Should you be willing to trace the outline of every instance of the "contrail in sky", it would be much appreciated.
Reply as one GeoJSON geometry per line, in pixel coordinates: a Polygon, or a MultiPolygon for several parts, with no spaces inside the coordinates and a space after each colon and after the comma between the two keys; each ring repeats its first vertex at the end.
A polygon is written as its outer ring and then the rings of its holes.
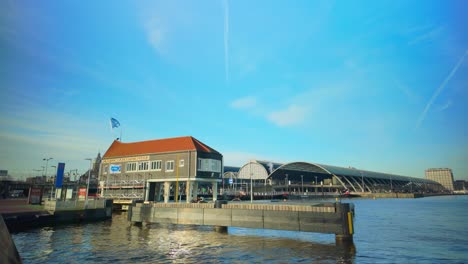
{"type": "Polygon", "coordinates": [[[224,13],[225,13],[224,20],[224,46],[225,66],[225,74],[226,82],[230,81],[229,80],[229,47],[228,43],[229,29],[229,11],[228,0],[224,0],[224,8],[225,6],[224,13]]]}
{"type": "Polygon", "coordinates": [[[437,89],[427,104],[419,119],[418,119],[416,127],[418,128],[424,120],[426,116],[428,111],[433,103],[453,76],[461,65],[464,60],[464,58],[468,55],[468,51],[467,49],[456,65],[450,73],[443,82],[437,89]]]}

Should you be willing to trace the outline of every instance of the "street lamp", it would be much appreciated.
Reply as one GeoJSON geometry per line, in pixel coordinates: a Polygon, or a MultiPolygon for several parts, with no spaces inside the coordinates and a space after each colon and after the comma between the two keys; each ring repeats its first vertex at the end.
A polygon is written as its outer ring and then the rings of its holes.
{"type": "Polygon", "coordinates": [[[85,209],[87,209],[88,202],[88,198],[89,186],[91,174],[92,163],[92,159],[91,158],[88,158],[84,160],[89,160],[90,162],[90,168],[88,172],[89,172],[88,175],[87,184],[85,200],[85,209]]]}
{"type": "Polygon", "coordinates": [[[252,170],[251,168],[251,164],[253,163],[249,162],[249,166],[250,178],[250,193],[251,203],[253,203],[253,178],[252,180],[253,176],[252,170]]]}
{"type": "Polygon", "coordinates": [[[317,176],[315,176],[315,196],[317,196],[317,183],[318,185],[317,180],[317,176]]]}
{"type": "Polygon", "coordinates": [[[303,175],[301,175],[301,192],[304,193],[303,184],[303,175]]]}
{"type": "Polygon", "coordinates": [[[363,175],[361,170],[360,172],[362,180],[362,192],[365,192],[365,189],[364,186],[365,188],[364,184],[364,180],[363,175]]]}
{"type": "MultiPolygon", "coordinates": [[[[55,175],[53,182],[52,191],[55,187],[56,183],[56,177],[55,175]]],[[[55,170],[57,166],[53,165],[52,164],[51,168],[55,168],[55,170]]],[[[55,194],[54,198],[55,198],[58,196],[55,194]]]]}
{"type": "MultiPolygon", "coordinates": [[[[48,161],[54,158],[43,158],[43,161],[46,161],[45,171],[46,181],[47,179],[47,173],[48,161]]],[[[52,188],[50,190],[50,198],[51,200],[52,194],[53,185],[52,188]]]]}
{"type": "Polygon", "coordinates": [[[391,192],[393,192],[392,178],[392,176],[390,176],[390,182],[391,192]]]}
{"type": "Polygon", "coordinates": [[[288,174],[285,174],[286,178],[287,192],[289,196],[289,183],[288,174]]]}
{"type": "Polygon", "coordinates": [[[46,161],[45,171],[45,175],[47,178],[47,173],[48,161],[54,158],[43,158],[43,161],[46,161]]]}

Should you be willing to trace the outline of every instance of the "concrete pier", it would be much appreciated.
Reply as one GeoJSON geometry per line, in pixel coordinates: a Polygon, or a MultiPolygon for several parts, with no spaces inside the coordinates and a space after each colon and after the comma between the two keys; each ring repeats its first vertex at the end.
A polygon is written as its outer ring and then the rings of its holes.
{"type": "Polygon", "coordinates": [[[17,206],[15,207],[2,207],[1,213],[6,225],[10,232],[16,232],[33,228],[48,226],[53,226],[61,224],[76,223],[91,221],[97,221],[111,219],[112,215],[112,200],[103,200],[89,200],[87,205],[82,201],[47,201],[43,207],[38,207],[34,210],[27,208],[17,206]]]}
{"type": "Polygon", "coordinates": [[[305,205],[303,204],[285,204],[281,203],[275,204],[226,203],[221,201],[213,203],[194,203],[190,204],[184,203],[139,203],[133,204],[127,219],[133,223],[145,222],[154,223],[165,223],[195,225],[208,225],[215,226],[215,231],[220,231],[227,230],[227,227],[238,227],[297,231],[335,234],[337,242],[344,241],[352,242],[354,233],[353,220],[353,209],[351,205],[346,203],[326,203],[305,205]]]}

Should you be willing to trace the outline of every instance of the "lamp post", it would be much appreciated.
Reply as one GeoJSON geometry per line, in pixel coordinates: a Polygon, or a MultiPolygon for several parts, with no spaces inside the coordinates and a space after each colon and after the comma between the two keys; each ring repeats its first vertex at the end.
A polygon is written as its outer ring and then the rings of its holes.
{"type": "Polygon", "coordinates": [[[45,171],[45,175],[47,178],[47,173],[48,161],[54,158],[43,158],[43,161],[46,161],[45,171]]]}
{"type": "MultiPolygon", "coordinates": [[[[54,179],[53,182],[53,190],[54,188],[56,192],[55,185],[56,187],[56,173],[55,176],[52,178],[54,179]]],[[[57,166],[53,165],[49,167],[56,169],[54,170],[56,170],[57,166]]],[[[53,198],[56,198],[57,196],[57,194],[55,194],[53,198]]]]}
{"type": "Polygon", "coordinates": [[[317,180],[317,176],[315,176],[315,196],[317,196],[317,183],[318,185],[317,180]]]}
{"type": "Polygon", "coordinates": [[[253,203],[253,182],[252,175],[253,177],[252,173],[253,174],[251,171],[250,176],[250,193],[251,203],[253,203]]]}
{"type": "MultiPolygon", "coordinates": [[[[43,158],[43,161],[46,161],[45,171],[46,181],[47,179],[47,173],[48,161],[54,158],[43,158]]],[[[52,197],[53,184],[52,187],[50,190],[50,197],[49,201],[52,197]]]]}
{"type": "Polygon", "coordinates": [[[253,181],[252,177],[253,179],[253,174],[251,166],[252,162],[249,162],[249,166],[250,178],[250,193],[251,203],[253,203],[253,181]]]}
{"type": "Polygon", "coordinates": [[[362,181],[362,185],[361,189],[362,187],[362,192],[365,192],[364,180],[363,176],[362,171],[360,171],[362,181]]]}
{"type": "Polygon", "coordinates": [[[390,187],[391,187],[390,191],[393,192],[392,178],[392,176],[390,176],[390,187]]]}
{"type": "Polygon", "coordinates": [[[301,192],[304,193],[303,184],[303,175],[301,175],[301,192]]]}
{"type": "Polygon", "coordinates": [[[90,167],[88,173],[87,186],[86,190],[85,203],[85,209],[87,209],[88,202],[88,198],[89,186],[91,174],[92,163],[92,159],[91,158],[88,158],[84,160],[89,160],[90,162],[90,167]]]}

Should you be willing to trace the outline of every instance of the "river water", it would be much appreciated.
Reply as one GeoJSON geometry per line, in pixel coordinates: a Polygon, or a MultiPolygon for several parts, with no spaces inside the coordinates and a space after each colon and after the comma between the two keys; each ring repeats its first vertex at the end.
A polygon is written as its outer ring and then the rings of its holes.
{"type": "Polygon", "coordinates": [[[141,227],[129,225],[126,213],[114,214],[112,221],[36,229],[12,235],[24,263],[199,263],[436,263],[468,263],[468,196],[443,196],[417,199],[379,199],[375,200],[357,199],[342,201],[355,203],[355,232],[353,245],[336,245],[334,235],[299,232],[239,228],[229,228],[228,233],[218,233],[208,226],[192,226],[153,224],[141,227]]]}

